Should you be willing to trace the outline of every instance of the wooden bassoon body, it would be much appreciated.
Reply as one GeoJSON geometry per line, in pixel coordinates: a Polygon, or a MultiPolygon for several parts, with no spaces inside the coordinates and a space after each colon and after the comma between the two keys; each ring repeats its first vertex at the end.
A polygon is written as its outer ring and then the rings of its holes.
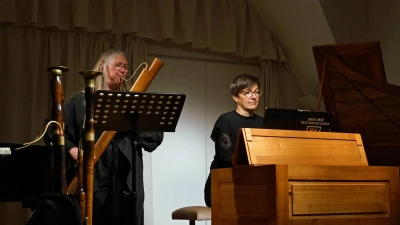
{"type": "Polygon", "coordinates": [[[56,122],[59,124],[52,124],[52,141],[53,139],[52,148],[52,163],[53,167],[52,176],[52,185],[51,189],[57,193],[66,194],[67,192],[67,188],[65,158],[64,128],[64,94],[62,82],[62,77],[63,73],[69,70],[67,67],[59,66],[54,66],[52,67],[48,67],[47,70],[51,75],[51,91],[52,99],[51,120],[56,122]]]}
{"type": "MultiPolygon", "coordinates": [[[[98,71],[83,71],[79,72],[85,79],[85,102],[86,106],[85,125],[85,132],[83,158],[83,162],[78,162],[81,169],[81,164],[83,163],[83,175],[84,185],[82,185],[80,198],[81,206],[82,219],[86,222],[85,225],[92,225],[93,219],[93,210],[94,168],[94,145],[95,141],[94,118],[94,110],[95,90],[94,85],[96,77],[103,73],[98,71]]],[[[79,150],[79,155],[81,155],[81,150],[79,150]]]]}

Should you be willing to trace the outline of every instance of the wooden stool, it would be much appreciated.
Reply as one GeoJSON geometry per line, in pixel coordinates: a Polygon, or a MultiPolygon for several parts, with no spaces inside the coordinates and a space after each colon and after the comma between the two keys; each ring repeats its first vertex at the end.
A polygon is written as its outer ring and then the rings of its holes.
{"type": "Polygon", "coordinates": [[[207,220],[211,220],[211,209],[210,207],[202,206],[189,206],[187,207],[183,207],[176,210],[172,212],[172,219],[175,220],[189,220],[189,225],[195,225],[195,221],[207,220]]]}

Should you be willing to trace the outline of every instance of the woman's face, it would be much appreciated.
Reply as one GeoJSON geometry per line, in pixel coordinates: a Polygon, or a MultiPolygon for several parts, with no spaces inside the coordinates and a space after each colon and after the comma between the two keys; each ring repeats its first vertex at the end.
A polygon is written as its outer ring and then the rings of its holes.
{"type": "Polygon", "coordinates": [[[254,84],[254,85],[241,91],[240,92],[238,96],[233,96],[234,99],[237,104],[237,107],[241,109],[242,110],[250,112],[254,111],[257,108],[260,96],[259,94],[260,92],[259,88],[257,84],[254,84]]]}
{"type": "Polygon", "coordinates": [[[126,58],[122,55],[117,55],[107,66],[106,68],[108,72],[108,75],[107,82],[110,90],[119,90],[120,87],[122,83],[122,78],[126,78],[128,71],[128,63],[126,58]]]}

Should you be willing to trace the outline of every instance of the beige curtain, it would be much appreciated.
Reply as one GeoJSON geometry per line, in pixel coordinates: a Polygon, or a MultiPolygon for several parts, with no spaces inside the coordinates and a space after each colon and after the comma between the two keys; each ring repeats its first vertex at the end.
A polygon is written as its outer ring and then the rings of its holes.
{"type": "Polygon", "coordinates": [[[283,102],[279,94],[280,88],[279,82],[276,75],[276,70],[278,65],[272,60],[260,60],[261,70],[261,72],[263,76],[261,76],[261,83],[262,83],[265,97],[264,98],[264,102],[260,102],[260,107],[278,107],[276,108],[282,107],[283,102]]]}
{"type": "Polygon", "coordinates": [[[245,0],[113,0],[70,0],[66,1],[60,0],[33,0],[29,1],[19,0],[0,0],[0,22],[7,23],[17,26],[31,26],[43,28],[54,28],[60,30],[83,30],[91,32],[105,32],[118,35],[130,33],[138,37],[156,40],[168,40],[180,44],[190,44],[193,48],[208,49],[214,52],[225,53],[230,53],[244,57],[259,57],[263,59],[272,59],[278,61],[286,61],[285,56],[279,44],[252,6],[245,0]]]}
{"type": "Polygon", "coordinates": [[[48,91],[49,79],[46,68],[53,65],[64,65],[71,69],[65,76],[66,100],[79,87],[83,87],[83,79],[76,73],[80,70],[90,69],[95,60],[102,51],[109,48],[121,48],[127,53],[133,67],[138,63],[133,60],[143,61],[145,53],[145,39],[149,39],[184,44],[196,49],[206,49],[213,52],[227,53],[245,58],[250,57],[260,57],[263,74],[261,74],[267,92],[265,105],[277,107],[282,106],[280,96],[284,92],[276,81],[279,75],[276,65],[280,67],[286,58],[280,45],[251,5],[245,0],[74,0],[64,1],[60,0],[0,0],[0,28],[1,35],[0,39],[3,51],[0,57],[0,64],[3,72],[0,76],[1,81],[0,102],[8,107],[0,121],[0,126],[9,127],[22,119],[14,116],[15,112],[32,112],[22,120],[27,120],[21,126],[30,133],[29,137],[20,135],[19,127],[0,135],[0,141],[4,140],[20,142],[32,138],[32,132],[36,130],[44,114],[48,112],[50,99],[48,91]],[[16,104],[23,97],[32,100],[22,104],[16,104]]]}
{"type": "Polygon", "coordinates": [[[136,68],[139,64],[145,60],[146,53],[145,46],[145,40],[128,35],[117,35],[94,33],[83,31],[61,31],[50,29],[42,29],[31,27],[16,27],[2,24],[0,28],[0,45],[2,50],[0,54],[0,66],[1,70],[0,79],[0,105],[2,109],[0,119],[0,142],[24,143],[33,140],[41,129],[44,118],[49,114],[51,108],[50,75],[46,70],[49,66],[67,66],[70,70],[63,75],[65,103],[75,92],[84,89],[84,78],[77,72],[85,70],[91,70],[97,59],[104,50],[112,48],[121,49],[127,53],[132,68],[136,68]]]}
{"type": "Polygon", "coordinates": [[[263,101],[264,102],[260,102],[260,107],[290,108],[309,109],[308,107],[305,107],[305,103],[298,100],[304,96],[304,95],[299,85],[297,80],[286,64],[286,62],[278,62],[274,60],[262,60],[260,61],[262,77],[261,75],[261,81],[265,95],[263,101]]]}

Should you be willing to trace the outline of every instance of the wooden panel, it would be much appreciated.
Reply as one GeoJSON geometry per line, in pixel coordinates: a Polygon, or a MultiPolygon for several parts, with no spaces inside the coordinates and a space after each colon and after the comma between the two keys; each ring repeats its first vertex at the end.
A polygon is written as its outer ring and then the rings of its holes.
{"type": "Polygon", "coordinates": [[[364,43],[344,44],[323,45],[313,46],[313,51],[320,80],[324,71],[324,67],[326,59],[330,57],[338,57],[342,59],[345,64],[350,65],[351,69],[365,76],[380,82],[386,83],[386,78],[380,45],[380,42],[368,42],[364,43]]]}
{"type": "Polygon", "coordinates": [[[238,225],[240,224],[253,225],[264,224],[262,225],[274,224],[276,213],[276,200],[275,175],[275,167],[264,167],[260,168],[244,166],[244,167],[239,166],[234,168],[216,169],[211,170],[212,204],[212,224],[229,225],[238,225]]]}
{"type": "Polygon", "coordinates": [[[243,218],[262,217],[266,217],[268,205],[276,204],[274,202],[268,202],[266,194],[266,185],[235,185],[232,183],[219,183],[219,190],[218,194],[220,199],[226,199],[219,204],[220,212],[220,217],[235,216],[243,218]],[[236,206],[235,202],[239,199],[251,199],[251,201],[242,201],[242,204],[236,206]],[[235,196],[235,198],[231,198],[231,196],[235,196]]]}
{"type": "Polygon", "coordinates": [[[247,128],[243,128],[247,133],[250,132],[251,136],[248,136],[248,138],[252,136],[258,136],[281,137],[293,137],[313,139],[320,139],[343,140],[356,140],[358,145],[363,145],[362,140],[357,137],[360,135],[353,133],[348,133],[326,132],[313,132],[307,131],[285,130],[265,129],[247,128]]]}
{"type": "Polygon", "coordinates": [[[330,215],[333,217],[344,217],[342,216],[352,217],[356,214],[373,215],[376,217],[386,217],[390,216],[390,203],[389,182],[306,182],[289,182],[291,189],[290,194],[291,196],[290,200],[292,213],[292,216],[309,216],[309,217],[321,215],[327,216],[330,215]]]}
{"type": "MultiPolygon", "coordinates": [[[[295,165],[290,165],[288,168],[288,180],[294,181],[311,180],[319,180],[352,181],[356,180],[363,181],[369,180],[370,181],[376,181],[389,180],[393,181],[398,180],[398,167],[370,166],[369,165],[368,169],[363,166],[326,166],[304,165],[299,166],[295,165]]],[[[390,185],[397,185],[393,188],[398,188],[398,183],[394,183],[390,185]]]]}
{"type": "Polygon", "coordinates": [[[275,164],[322,165],[364,166],[368,166],[360,134],[325,132],[296,131],[284,130],[258,129],[253,129],[245,128],[240,130],[239,137],[235,150],[233,161],[234,165],[242,164],[259,165],[275,164]]]}
{"type": "Polygon", "coordinates": [[[253,137],[254,142],[249,143],[249,148],[254,149],[251,153],[251,158],[252,164],[260,165],[263,164],[284,164],[327,165],[363,165],[361,156],[357,144],[354,140],[352,141],[317,139],[288,138],[280,137],[253,137]]]}
{"type": "Polygon", "coordinates": [[[276,174],[276,188],[277,198],[276,209],[277,219],[276,224],[289,224],[289,220],[290,216],[289,211],[289,201],[287,201],[287,200],[289,196],[288,192],[289,188],[288,177],[288,167],[283,165],[277,165],[275,166],[276,174]]]}

